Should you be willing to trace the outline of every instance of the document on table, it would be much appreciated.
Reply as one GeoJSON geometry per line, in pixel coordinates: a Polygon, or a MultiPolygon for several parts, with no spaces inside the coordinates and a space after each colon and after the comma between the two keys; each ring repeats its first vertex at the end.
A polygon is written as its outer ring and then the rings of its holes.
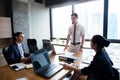
{"type": "Polygon", "coordinates": [[[32,68],[32,66],[33,68],[32,63],[28,64],[20,63],[17,63],[9,65],[12,69],[16,71],[26,68],[32,68]]]}
{"type": "Polygon", "coordinates": [[[14,63],[16,64],[11,64],[10,66],[13,70],[17,71],[22,69],[25,68],[25,64],[23,63],[14,63]]]}

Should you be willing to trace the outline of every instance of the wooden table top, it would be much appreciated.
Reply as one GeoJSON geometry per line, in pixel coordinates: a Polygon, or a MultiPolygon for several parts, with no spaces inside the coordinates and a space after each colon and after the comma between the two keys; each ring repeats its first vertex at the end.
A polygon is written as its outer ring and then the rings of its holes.
{"type": "MultiPolygon", "coordinates": [[[[0,67],[0,80],[62,80],[70,71],[66,69],[63,69],[50,78],[48,79],[38,75],[34,73],[34,72],[33,68],[25,69],[27,68],[17,71],[12,70],[7,64],[6,66],[0,67]]],[[[59,55],[57,55],[51,54],[50,58],[52,62],[52,63],[59,64],[59,58],[58,60],[59,55]]],[[[70,54],[77,57],[79,57],[79,59],[72,65],[75,66],[79,65],[80,61],[80,57],[81,57],[80,53],[76,53],[74,54],[70,54]]]]}

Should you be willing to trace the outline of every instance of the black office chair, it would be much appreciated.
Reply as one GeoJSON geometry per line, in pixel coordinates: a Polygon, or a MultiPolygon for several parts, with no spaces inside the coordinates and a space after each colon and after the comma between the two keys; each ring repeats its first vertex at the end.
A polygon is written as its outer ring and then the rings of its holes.
{"type": "Polygon", "coordinates": [[[6,62],[7,60],[7,64],[9,64],[9,60],[8,49],[10,47],[6,47],[2,49],[3,57],[4,55],[6,62]]]}
{"type": "Polygon", "coordinates": [[[114,73],[113,78],[113,80],[119,80],[119,74],[118,70],[112,67],[114,73]]]}
{"type": "Polygon", "coordinates": [[[46,51],[44,48],[42,48],[40,49],[35,51],[35,55],[46,51]]]}
{"type": "Polygon", "coordinates": [[[44,39],[42,40],[43,44],[43,48],[47,51],[49,51],[53,48],[52,47],[50,40],[46,39],[44,39]]]}
{"type": "Polygon", "coordinates": [[[37,49],[38,51],[37,43],[36,39],[27,39],[27,43],[29,50],[30,53],[34,53],[37,49]]]}

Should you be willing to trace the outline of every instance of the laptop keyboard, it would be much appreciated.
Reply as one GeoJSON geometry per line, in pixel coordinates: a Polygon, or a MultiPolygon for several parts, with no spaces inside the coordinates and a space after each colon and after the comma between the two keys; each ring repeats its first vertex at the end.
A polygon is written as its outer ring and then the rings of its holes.
{"type": "Polygon", "coordinates": [[[40,73],[44,74],[49,72],[55,68],[57,68],[59,66],[55,64],[51,64],[51,65],[40,72],[40,73]]]}
{"type": "Polygon", "coordinates": [[[52,64],[47,68],[45,69],[46,73],[47,73],[54,69],[58,67],[58,65],[52,64]]]}
{"type": "Polygon", "coordinates": [[[40,71],[40,74],[44,74],[46,77],[50,77],[57,72],[62,69],[62,66],[61,65],[51,64],[48,68],[44,69],[41,73],[40,71]]]}

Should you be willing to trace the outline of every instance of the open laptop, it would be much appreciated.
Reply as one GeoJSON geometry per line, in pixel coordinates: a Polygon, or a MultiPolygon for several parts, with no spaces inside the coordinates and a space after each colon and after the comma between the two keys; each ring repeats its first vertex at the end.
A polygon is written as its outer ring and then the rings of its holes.
{"type": "Polygon", "coordinates": [[[47,78],[49,78],[53,76],[54,74],[58,72],[62,69],[63,69],[63,66],[62,65],[52,64],[51,62],[47,51],[40,53],[35,55],[31,57],[32,65],[33,63],[34,72],[38,74],[47,78]]]}
{"type": "Polygon", "coordinates": [[[66,52],[64,50],[64,46],[53,45],[53,50],[55,53],[56,54],[65,54],[66,52]]]}

